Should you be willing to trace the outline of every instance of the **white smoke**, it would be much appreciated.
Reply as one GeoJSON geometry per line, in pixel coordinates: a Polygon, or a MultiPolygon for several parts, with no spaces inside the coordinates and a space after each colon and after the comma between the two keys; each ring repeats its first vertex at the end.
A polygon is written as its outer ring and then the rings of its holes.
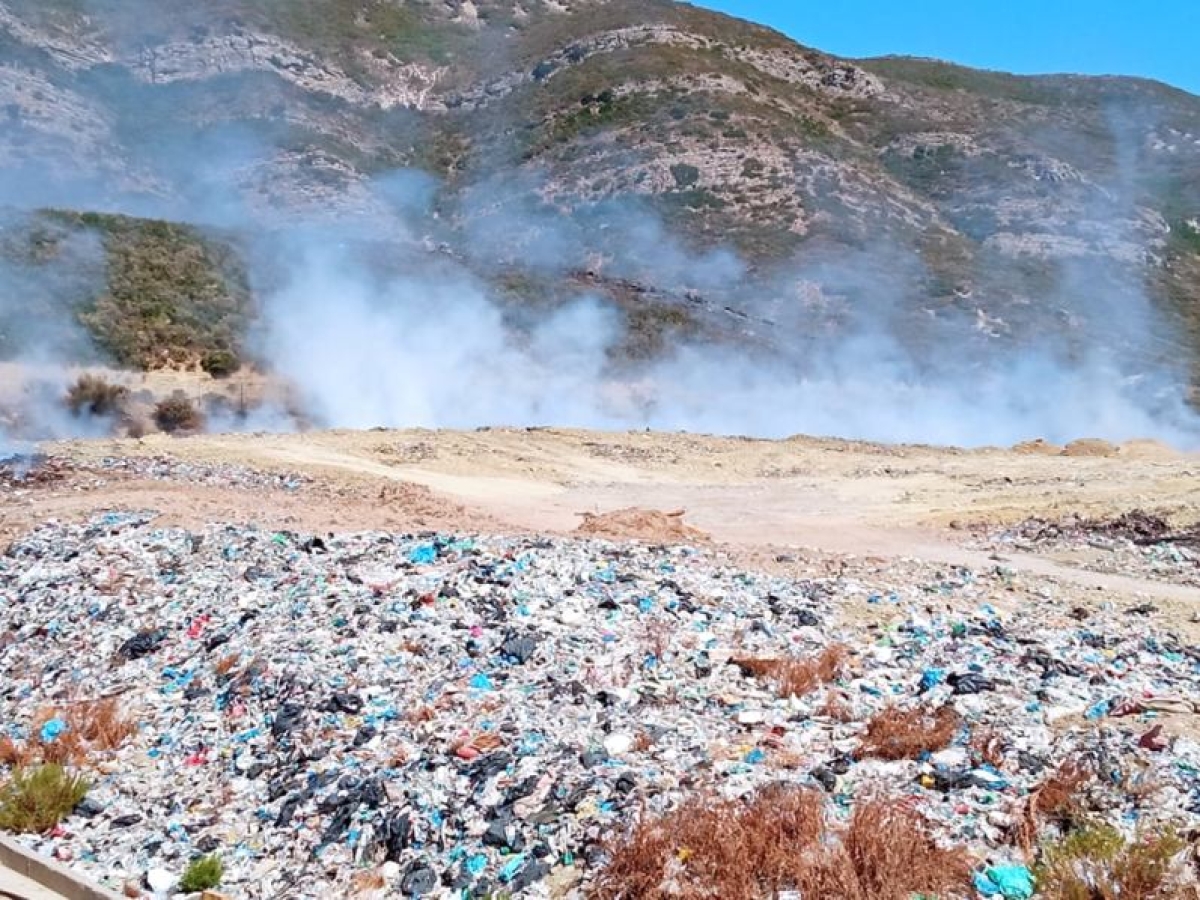
{"type": "MultiPolygon", "coordinates": [[[[1137,263],[1118,273],[1098,265],[1095,247],[1056,273],[1056,284],[1026,298],[1030,309],[1058,311],[1081,326],[1053,334],[988,317],[1012,317],[978,297],[975,310],[930,310],[921,254],[879,235],[868,246],[814,259],[803,250],[791,264],[760,278],[728,248],[695,249],[640,203],[625,197],[568,211],[544,201],[544,184],[513,172],[449,191],[428,174],[404,169],[366,182],[333,170],[297,172],[294,134],[266,110],[240,124],[170,120],[146,129],[146,109],[164,110],[171,97],[209,89],[204,82],[165,89],[113,78],[103,97],[116,127],[104,133],[106,153],[129,160],[136,192],[63,164],[10,170],[0,182],[0,202],[28,207],[49,204],[120,211],[223,226],[259,239],[252,263],[261,311],[251,345],[270,370],[293,384],[302,417],[321,427],[454,427],[555,424],[603,428],[644,427],[779,437],[796,433],[976,446],[1045,439],[1153,437],[1187,447],[1200,446],[1200,421],[1185,401],[1185,374],[1177,369],[1196,348],[1180,351],[1145,292],[1137,263]],[[630,363],[621,353],[637,323],[595,291],[564,289],[514,315],[513,304],[488,285],[502,267],[564,283],[563,275],[581,270],[670,292],[679,309],[704,317],[709,330],[687,339],[671,334],[657,359],[630,363]],[[304,193],[312,219],[325,199],[345,194],[364,199],[357,219],[292,228],[291,212],[272,210],[282,181],[309,189],[325,175],[336,185],[304,193]],[[813,286],[819,301],[805,302],[797,286],[813,286]]],[[[92,352],[69,312],[80,286],[58,284],[55,266],[0,265],[0,324],[19,336],[21,363],[65,367],[92,352]]],[[[1138,221],[1137,157],[1127,136],[1144,134],[1147,126],[1122,119],[1112,125],[1116,148],[1112,184],[1073,189],[1070,213],[1083,222],[1138,221]]],[[[66,414],[60,403],[64,376],[23,392],[15,414],[27,434],[59,437],[88,427],[66,414]]],[[[210,428],[248,430],[292,428],[293,416],[273,408],[209,414],[210,428]]],[[[157,10],[134,2],[111,27],[149,26],[157,10]]],[[[992,282],[1018,278],[1009,260],[992,260],[992,282]]],[[[103,283],[103,266],[85,266],[93,294],[103,283]]],[[[1144,236],[1132,227],[1112,238],[1136,247],[1144,236]]]]}
{"type": "MultiPolygon", "coordinates": [[[[1060,442],[1088,435],[1116,440],[1145,437],[1196,447],[1200,421],[1184,401],[1182,383],[1159,372],[1133,377],[1100,349],[1075,357],[1052,341],[997,347],[961,320],[929,325],[924,357],[889,331],[900,306],[918,301],[877,284],[875,307],[855,309],[847,326],[830,331],[827,309],[795,310],[766,348],[688,342],[669,348],[661,358],[636,366],[615,361],[627,325],[618,309],[586,294],[543,314],[530,329],[508,322],[503,305],[463,269],[428,274],[418,264],[404,275],[380,279],[310,237],[290,248],[294,271],[288,284],[267,299],[262,351],[273,369],[297,385],[306,412],[322,427],[469,427],[487,425],[556,425],[595,428],[645,428],[778,437],[801,433],[879,440],[981,446],[1041,438],[1060,442]]],[[[860,268],[851,280],[869,291],[875,279],[860,268]]],[[[779,282],[757,290],[784,290],[779,282]]]]}

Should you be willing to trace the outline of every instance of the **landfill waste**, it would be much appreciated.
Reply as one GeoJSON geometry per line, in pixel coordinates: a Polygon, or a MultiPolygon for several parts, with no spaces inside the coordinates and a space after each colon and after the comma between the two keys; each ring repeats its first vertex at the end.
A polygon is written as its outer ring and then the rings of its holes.
{"type": "MultiPolygon", "coordinates": [[[[1022,898],[1016,824],[1052,773],[1071,760],[1093,772],[1078,799],[1103,820],[1131,833],[1169,823],[1186,833],[1200,825],[1200,753],[1192,698],[1200,696],[1200,654],[1159,610],[1133,620],[1115,605],[1096,604],[1082,618],[1044,582],[1015,583],[1009,572],[900,561],[888,565],[850,560],[830,575],[800,578],[749,571],[720,548],[526,536],[370,533],[313,535],[216,524],[198,532],[157,526],[153,514],[121,510],[75,524],[49,522],[21,536],[0,559],[0,736],[14,746],[70,736],[40,714],[76,701],[114,698],[138,728],[126,741],[82,764],[91,786],[86,799],[52,831],[18,837],[30,849],[64,861],[117,890],[132,884],[169,892],[195,858],[217,854],[224,867],[220,891],[245,899],[348,897],[364,875],[381,885],[379,897],[583,896],[605,862],[605,843],[643,814],[665,813],[703,790],[737,799],[778,781],[819,790],[836,818],[880,791],[905,799],[948,845],[964,845],[980,863],[976,884],[1022,898]],[[836,644],[852,651],[830,681],[815,677],[803,692],[782,691],[745,660],[815,660],[836,644]],[[944,730],[945,743],[923,748],[883,734],[873,750],[867,725],[892,710],[944,730]]],[[[1054,833],[1053,816],[1040,815],[1034,825],[1054,833]]]]}
{"type": "Polygon", "coordinates": [[[1025,900],[1034,896],[1034,881],[1032,873],[1027,867],[1019,865],[1007,865],[988,868],[976,876],[975,887],[983,897],[1001,897],[1005,900],[1025,900]]]}
{"type": "Polygon", "coordinates": [[[105,457],[87,467],[95,471],[117,473],[135,476],[141,479],[163,481],[184,481],[190,484],[225,486],[296,491],[312,482],[309,477],[296,473],[272,473],[234,464],[212,464],[185,461],[166,456],[125,457],[105,457]]]}
{"type": "Polygon", "coordinates": [[[1134,510],[1106,520],[1071,515],[1059,520],[1032,518],[1004,528],[977,528],[969,545],[974,548],[1001,552],[1014,550],[1021,551],[1053,552],[1057,560],[1093,571],[1134,576],[1200,587],[1200,522],[1174,529],[1165,517],[1142,510],[1134,510]]]}

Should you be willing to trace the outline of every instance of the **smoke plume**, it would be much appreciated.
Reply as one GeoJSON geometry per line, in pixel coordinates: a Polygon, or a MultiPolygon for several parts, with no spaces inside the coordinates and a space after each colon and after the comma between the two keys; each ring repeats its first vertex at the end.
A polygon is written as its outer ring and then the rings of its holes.
{"type": "MultiPolygon", "coordinates": [[[[513,170],[450,186],[415,168],[364,178],[297,136],[306,125],[300,113],[283,123],[274,109],[291,95],[277,87],[262,88],[258,114],[236,124],[179,121],[166,115],[173,102],[211,89],[207,82],[148,85],[109,71],[94,75],[108,118],[87,113],[84,75],[72,87],[48,83],[37,88],[78,120],[58,159],[13,161],[0,172],[0,203],[25,209],[49,205],[123,212],[219,226],[243,234],[259,311],[248,345],[263,367],[291,383],[302,418],[316,427],[539,425],[686,430],[776,437],[804,433],[879,440],[978,445],[1045,439],[1153,437],[1188,447],[1200,446],[1200,420],[1188,403],[1180,343],[1145,291],[1145,268],[1154,262],[1157,224],[1146,223],[1139,192],[1146,160],[1138,147],[1154,124],[1114,110],[1112,176],[1103,184],[1065,182],[1056,192],[1070,219],[1117,223],[1102,235],[1080,231],[1021,238],[993,221],[977,252],[978,285],[950,304],[930,299],[931,270],[919,248],[883,233],[870,241],[808,253],[763,273],[720,244],[700,249],[667,226],[642,200],[623,196],[596,203],[551,201],[537,177],[513,170]],[[1055,247],[1039,280],[1029,280],[1015,262],[1041,239],[1055,247]],[[658,326],[667,337],[649,358],[629,353],[630,344],[658,326]],[[513,273],[542,287],[516,299],[498,285],[498,275],[513,273]],[[635,297],[618,306],[603,287],[616,281],[635,297]],[[988,293],[988,284],[1019,288],[1002,304],[988,293]],[[104,161],[117,154],[128,162],[119,178],[104,161]],[[146,128],[148,109],[164,113],[162,128],[146,128]]],[[[97,355],[72,318],[78,297],[94,295],[105,279],[100,245],[80,237],[55,264],[0,261],[0,337],[5,358],[49,372],[97,355]]],[[[84,426],[61,411],[62,375],[10,397],[8,431],[45,438],[79,433],[84,426]]],[[[292,411],[266,409],[255,418],[210,415],[210,427],[288,427],[292,411]]],[[[391,139],[419,143],[425,133],[415,126],[391,139]]],[[[1013,156],[1041,166],[1037,152],[1013,156]]]]}

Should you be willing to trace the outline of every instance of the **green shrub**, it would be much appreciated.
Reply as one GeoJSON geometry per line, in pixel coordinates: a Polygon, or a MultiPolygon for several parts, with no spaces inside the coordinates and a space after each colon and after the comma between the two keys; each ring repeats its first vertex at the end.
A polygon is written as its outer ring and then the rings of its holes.
{"type": "Polygon", "coordinates": [[[48,763],[29,769],[14,769],[10,780],[0,792],[0,830],[18,833],[41,833],[49,830],[70,814],[88,792],[90,784],[84,777],[71,774],[59,764],[48,763]]]}
{"type": "Polygon", "coordinates": [[[671,166],[670,170],[678,188],[683,189],[691,188],[699,182],[701,171],[695,166],[688,164],[681,163],[671,166]]]}
{"type": "Polygon", "coordinates": [[[1172,224],[1172,234],[1177,244],[1184,250],[1200,254],[1200,229],[1192,225],[1190,221],[1182,220],[1172,224]]]}
{"type": "Polygon", "coordinates": [[[202,370],[214,378],[220,379],[230,376],[237,372],[242,364],[236,353],[226,349],[210,350],[202,356],[200,363],[202,370]]]}
{"type": "Polygon", "coordinates": [[[53,246],[64,247],[87,231],[97,236],[103,250],[103,270],[75,299],[71,312],[114,361],[123,366],[145,369],[196,364],[207,353],[234,346],[238,335],[244,332],[253,303],[246,266],[233,234],[167,222],[104,214],[47,211],[37,214],[50,233],[53,246]]]}
{"type": "Polygon", "coordinates": [[[224,874],[223,862],[216,854],[206,856],[193,859],[181,878],[179,886],[180,890],[187,893],[193,893],[212,889],[218,886],[224,874]]]}
{"type": "Polygon", "coordinates": [[[1059,842],[1043,847],[1034,873],[1039,896],[1051,900],[1085,900],[1115,898],[1134,900],[1180,900],[1187,896],[1174,880],[1176,860],[1187,845],[1172,829],[1150,836],[1140,836],[1130,843],[1110,825],[1090,825],[1071,832],[1059,842]]]}

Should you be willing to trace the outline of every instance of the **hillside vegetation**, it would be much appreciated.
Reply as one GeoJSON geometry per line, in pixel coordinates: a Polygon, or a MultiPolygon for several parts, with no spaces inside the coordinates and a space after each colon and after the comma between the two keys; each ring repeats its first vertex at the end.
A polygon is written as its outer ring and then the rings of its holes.
{"type": "MultiPolygon", "coordinates": [[[[526,265],[537,216],[512,216],[480,243],[477,228],[497,210],[587,210],[615,199],[665,224],[686,253],[733,250],[764,283],[799,272],[854,308],[869,305],[881,279],[897,287],[913,323],[950,315],[979,320],[999,340],[1016,340],[1066,322],[1091,322],[1085,340],[1122,340],[1118,319],[1125,298],[1146,295],[1168,323],[1161,342],[1144,351],[1170,357],[1195,351],[1200,325],[1200,99],[1157,83],[1121,78],[1021,77],[917,59],[842,60],[801,46],[773,31],[681,3],[608,0],[512,3],[223,0],[142,5],[108,0],[1,0],[0,5],[0,98],[9,126],[0,133],[0,166],[54,188],[9,191],[5,203],[74,209],[152,209],[160,219],[222,225],[221,233],[77,213],[42,217],[59,228],[96,230],[107,254],[107,287],[79,305],[79,316],[106,351],[129,365],[168,365],[209,353],[238,353],[251,299],[238,236],[308,220],[373,222],[371,240],[443,244],[486,277],[562,295],[596,255],[569,249],[553,262],[554,284],[526,265]],[[396,205],[377,190],[380,177],[411,167],[437,179],[427,207],[440,215],[395,226],[396,205]]],[[[716,307],[753,312],[728,284],[698,284],[694,268],[641,265],[602,272],[666,292],[650,313],[635,307],[647,326],[697,317],[680,297],[699,288],[716,307]]],[[[689,329],[738,333],[718,316],[689,329]]],[[[660,348],[670,331],[641,340],[637,353],[660,348]]]]}

